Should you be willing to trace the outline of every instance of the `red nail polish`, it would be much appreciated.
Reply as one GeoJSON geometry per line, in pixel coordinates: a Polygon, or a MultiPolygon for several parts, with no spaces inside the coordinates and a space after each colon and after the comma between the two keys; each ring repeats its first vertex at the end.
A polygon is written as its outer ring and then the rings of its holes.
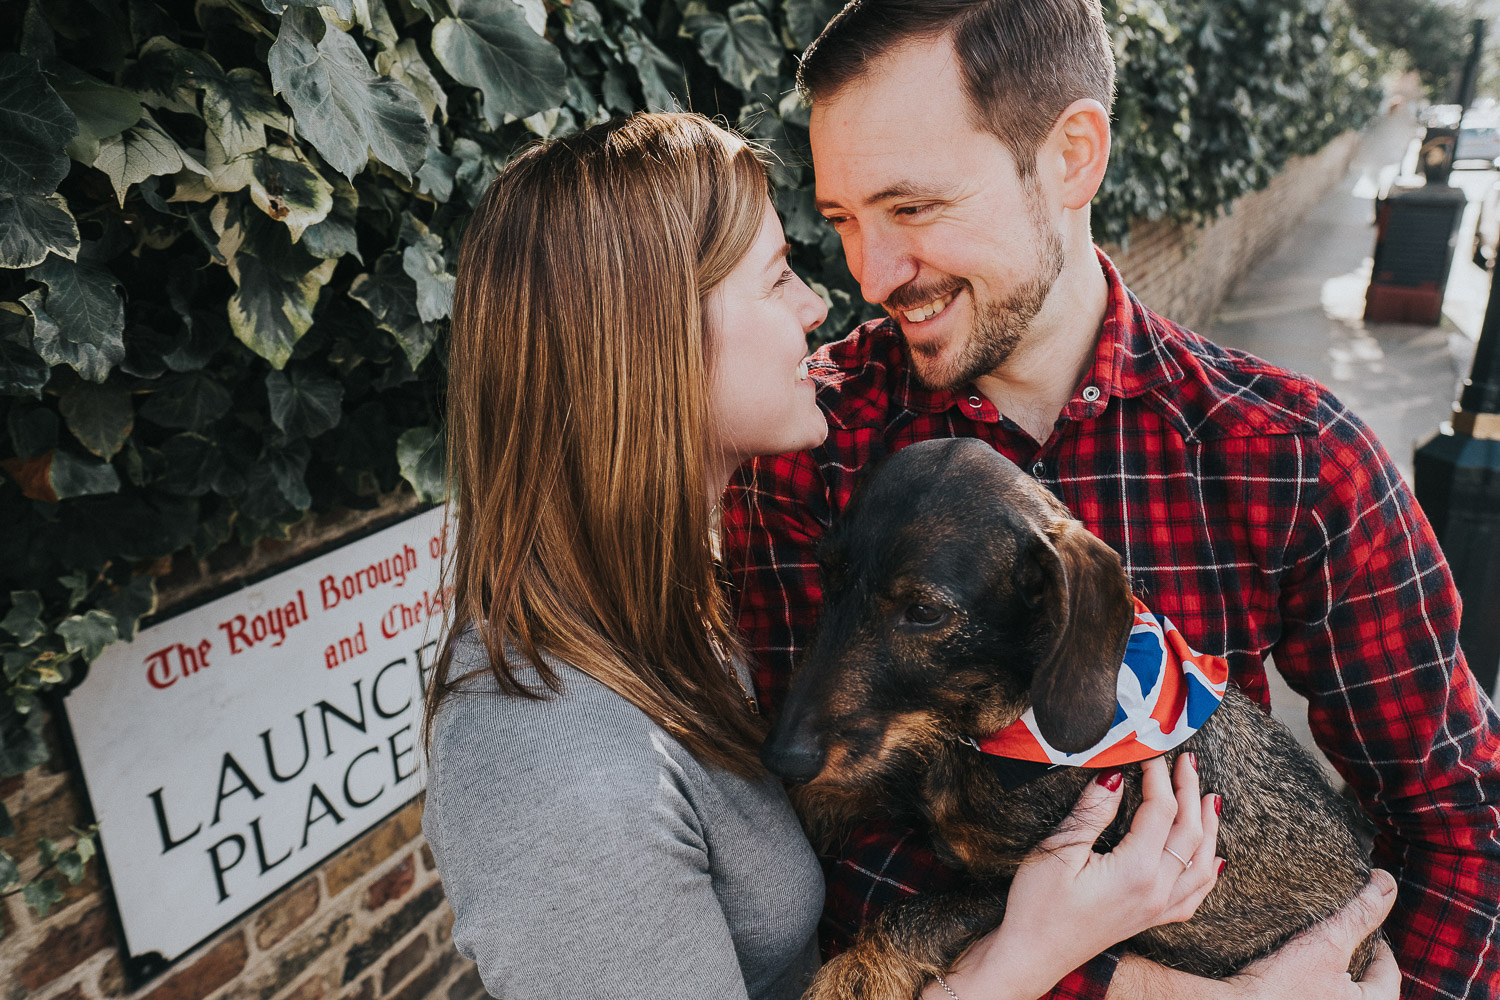
{"type": "Polygon", "coordinates": [[[1222,810],[1223,800],[1221,795],[1215,794],[1214,797],[1214,806],[1216,815],[1222,815],[1222,810]]]}
{"type": "Polygon", "coordinates": [[[1118,768],[1113,768],[1099,774],[1097,778],[1098,783],[1107,789],[1112,792],[1118,790],[1123,779],[1123,771],[1118,768]]]}
{"type": "Polygon", "coordinates": [[[1190,766],[1193,770],[1197,771],[1196,754],[1192,752],[1188,752],[1187,755],[1190,766]]]}
{"type": "Polygon", "coordinates": [[[1220,859],[1217,869],[1216,874],[1221,876],[1227,866],[1227,859],[1220,859]]]}

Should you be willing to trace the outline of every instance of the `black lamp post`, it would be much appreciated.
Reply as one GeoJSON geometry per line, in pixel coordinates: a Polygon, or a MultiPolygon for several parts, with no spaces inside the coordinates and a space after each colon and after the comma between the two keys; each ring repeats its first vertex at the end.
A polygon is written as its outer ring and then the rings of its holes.
{"type": "MultiPolygon", "coordinates": [[[[1459,641],[1480,686],[1493,694],[1500,671],[1500,287],[1492,272],[1489,299],[1473,366],[1450,422],[1443,424],[1438,433],[1414,452],[1415,494],[1431,522],[1454,576],[1464,606],[1459,641]]],[[[1463,104],[1472,99],[1484,29],[1484,21],[1475,21],[1473,48],[1459,88],[1463,104]]]]}
{"type": "Polygon", "coordinates": [[[1485,691],[1493,693],[1500,670],[1500,284],[1492,281],[1489,302],[1474,365],[1451,422],[1443,425],[1435,436],[1417,449],[1414,458],[1415,492],[1436,533],[1454,575],[1464,606],[1459,640],[1471,668],[1485,691]]]}

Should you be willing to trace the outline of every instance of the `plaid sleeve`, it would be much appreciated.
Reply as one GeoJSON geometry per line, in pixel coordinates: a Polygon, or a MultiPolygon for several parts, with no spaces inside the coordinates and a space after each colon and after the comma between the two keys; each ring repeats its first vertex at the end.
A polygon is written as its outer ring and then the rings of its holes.
{"type": "MultiPolygon", "coordinates": [[[[823,475],[810,453],[755,460],[739,470],[723,501],[723,532],[738,621],[747,650],[755,664],[757,693],[764,711],[773,715],[786,693],[796,658],[807,643],[817,620],[822,595],[814,550],[831,520],[831,503],[823,475]]],[[[942,891],[956,885],[961,876],[937,860],[920,833],[873,819],[857,827],[835,852],[822,858],[827,878],[826,902],[820,932],[826,957],[846,949],[859,929],[892,902],[920,892],[942,891]]],[[[1048,997],[1052,1000],[1103,1000],[1118,957],[1107,953],[1064,979],[1048,997]]]]}
{"type": "Polygon", "coordinates": [[[1405,999],[1500,996],[1500,719],[1468,669],[1458,644],[1459,600],[1446,562],[1424,514],[1373,434],[1341,404],[1325,395],[1321,403],[1319,440],[1310,460],[1318,463],[1318,486],[1296,520],[1280,597],[1284,633],[1272,656],[1292,687],[1307,697],[1313,735],[1376,824],[1375,862],[1398,878],[1398,900],[1385,928],[1405,978],[1405,999]]]}
{"type": "Polygon", "coordinates": [[[808,452],[757,459],[741,467],[724,496],[722,508],[724,550],[734,590],[734,602],[741,634],[754,662],[757,697],[766,715],[775,715],[788,689],[795,659],[810,638],[822,601],[815,549],[831,519],[827,488],[817,464],[808,452]]]}

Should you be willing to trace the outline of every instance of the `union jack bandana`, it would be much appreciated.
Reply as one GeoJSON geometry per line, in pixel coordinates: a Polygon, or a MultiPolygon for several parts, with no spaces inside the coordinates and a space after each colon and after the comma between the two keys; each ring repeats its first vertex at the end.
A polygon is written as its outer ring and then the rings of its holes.
{"type": "Polygon", "coordinates": [[[1179,746],[1195,733],[1222,703],[1228,679],[1228,664],[1223,658],[1194,651],[1168,619],[1154,615],[1138,598],[1134,598],[1135,620],[1117,679],[1117,709],[1111,728],[1102,740],[1084,751],[1068,754],[1051,747],[1038,731],[1032,709],[1011,725],[973,745],[987,755],[1047,765],[1033,771],[1032,776],[1056,766],[1103,768],[1147,760],[1179,746]]]}

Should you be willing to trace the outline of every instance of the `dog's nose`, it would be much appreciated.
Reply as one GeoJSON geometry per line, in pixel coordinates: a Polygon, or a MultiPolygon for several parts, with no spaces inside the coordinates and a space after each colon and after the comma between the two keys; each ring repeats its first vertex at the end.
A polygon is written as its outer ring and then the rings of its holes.
{"type": "Polygon", "coordinates": [[[782,779],[794,783],[805,783],[815,777],[822,769],[824,762],[824,753],[815,740],[808,738],[787,740],[770,739],[762,748],[761,760],[768,769],[782,779]]]}

